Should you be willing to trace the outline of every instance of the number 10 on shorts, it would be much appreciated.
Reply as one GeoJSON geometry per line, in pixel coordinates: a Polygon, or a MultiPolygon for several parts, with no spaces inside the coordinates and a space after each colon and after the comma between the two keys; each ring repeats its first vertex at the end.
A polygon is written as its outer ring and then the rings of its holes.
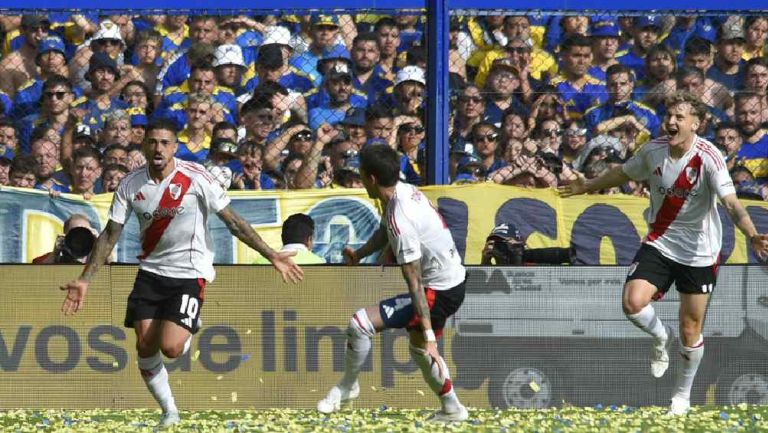
{"type": "Polygon", "coordinates": [[[198,299],[192,297],[191,298],[189,294],[185,294],[182,296],[182,300],[179,312],[187,316],[186,318],[182,319],[182,322],[190,328],[192,328],[193,321],[197,316],[199,309],[199,304],[198,299]]]}
{"type": "Polygon", "coordinates": [[[707,293],[712,293],[714,284],[703,284],[701,287],[701,292],[706,294],[707,293]]]}

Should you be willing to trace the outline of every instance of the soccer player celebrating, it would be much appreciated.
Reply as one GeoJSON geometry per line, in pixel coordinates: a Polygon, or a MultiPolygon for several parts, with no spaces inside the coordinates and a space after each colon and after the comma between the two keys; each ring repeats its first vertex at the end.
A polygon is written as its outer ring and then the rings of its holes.
{"type": "Polygon", "coordinates": [[[468,418],[468,411],[459,401],[453,388],[446,364],[438,352],[436,339],[441,333],[447,319],[458,310],[464,299],[466,273],[449,231],[442,218],[426,197],[413,186],[399,181],[400,159],[396,151],[386,145],[375,144],[364,147],[360,153],[360,175],[370,198],[380,199],[385,210],[381,226],[363,247],[355,251],[348,247],[344,251],[346,262],[352,265],[389,244],[408,286],[409,292],[383,301],[376,305],[358,310],[352,317],[348,326],[344,376],[317,405],[319,412],[328,413],[340,410],[341,404],[359,397],[358,375],[371,347],[371,339],[377,333],[386,329],[405,328],[409,331],[411,356],[419,367],[426,382],[441,401],[442,410],[433,415],[432,420],[441,422],[462,421],[468,418]]]}
{"type": "Polygon", "coordinates": [[[291,259],[295,252],[276,252],[269,247],[243,218],[234,211],[225,192],[203,166],[174,158],[178,145],[175,126],[171,121],[160,120],[149,126],[142,149],[149,163],[128,174],[117,187],[108,216],[109,221],[97,241],[82,273],[79,278],[60,287],[67,292],[61,311],[68,315],[78,312],[82,307],[91,280],[112,251],[131,213],[135,212],[139,220],[142,250],[138,274],[133,289],[128,299],[125,326],[134,328],[137,338],[138,366],[148,388],[162,408],[161,427],[178,423],[180,419],[160,352],[169,358],[178,358],[189,349],[192,334],[196,332],[207,283],[214,280],[213,253],[208,228],[208,218],[213,212],[224,221],[232,234],[268,259],[285,280],[300,281],[304,272],[291,259]]]}
{"type": "Polygon", "coordinates": [[[667,135],[648,142],[627,162],[597,178],[589,180],[579,179],[558,189],[563,197],[597,191],[623,184],[631,179],[648,182],[650,186],[651,211],[648,217],[649,231],[631,265],[624,287],[622,306],[627,317],[635,326],[654,337],[651,358],[651,371],[654,377],[661,377],[670,365],[668,352],[673,336],[670,328],[661,323],[650,302],[661,298],[674,282],[680,295],[680,353],[683,364],[679,370],[669,412],[670,415],[684,415],[690,408],[690,394],[695,374],[703,357],[704,345],[702,330],[707,306],[715,285],[722,238],[722,228],[716,205],[718,197],[735,224],[749,240],[751,247],[760,259],[768,256],[768,235],[758,234],[749,215],[736,197],[735,190],[723,157],[713,144],[695,134],[707,113],[707,107],[690,92],[678,91],[666,100],[667,113],[663,125],[667,135]]]}

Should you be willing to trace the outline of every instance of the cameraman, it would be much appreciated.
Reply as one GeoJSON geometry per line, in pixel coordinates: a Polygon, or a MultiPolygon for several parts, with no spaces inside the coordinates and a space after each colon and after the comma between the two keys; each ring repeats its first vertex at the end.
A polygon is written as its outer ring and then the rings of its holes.
{"type": "Polygon", "coordinates": [[[481,255],[481,265],[488,265],[561,264],[573,264],[575,257],[575,250],[571,248],[547,248],[527,249],[525,242],[516,226],[510,223],[504,223],[495,227],[489,235],[481,255]]]}
{"type": "Polygon", "coordinates": [[[64,222],[64,234],[57,237],[54,250],[36,258],[31,262],[34,264],[54,264],[77,263],[84,263],[94,245],[97,235],[86,216],[81,214],[74,214],[64,222]]]}

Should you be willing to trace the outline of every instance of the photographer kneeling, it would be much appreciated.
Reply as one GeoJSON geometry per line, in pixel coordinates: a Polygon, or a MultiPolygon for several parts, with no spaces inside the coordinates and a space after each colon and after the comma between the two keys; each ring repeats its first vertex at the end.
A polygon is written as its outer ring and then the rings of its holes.
{"type": "Polygon", "coordinates": [[[482,252],[481,265],[488,265],[561,264],[572,264],[575,258],[575,252],[573,248],[546,248],[528,249],[519,231],[514,224],[504,223],[495,227],[488,237],[482,252]]]}
{"type": "Polygon", "coordinates": [[[84,263],[87,257],[90,253],[96,241],[96,234],[89,221],[85,215],[79,214],[74,214],[64,222],[64,234],[57,237],[54,250],[36,258],[31,262],[34,264],[61,264],[84,263]]]}

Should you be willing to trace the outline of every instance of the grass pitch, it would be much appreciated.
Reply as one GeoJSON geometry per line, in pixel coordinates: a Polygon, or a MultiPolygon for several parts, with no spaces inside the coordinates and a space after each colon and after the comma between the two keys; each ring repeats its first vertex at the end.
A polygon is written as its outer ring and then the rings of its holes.
{"type": "MultiPolygon", "coordinates": [[[[328,416],[309,410],[274,409],[268,410],[206,411],[182,412],[182,423],[164,431],[179,432],[475,432],[660,432],[757,432],[768,431],[768,406],[752,406],[742,405],[733,407],[696,407],[685,417],[665,417],[666,408],[656,407],[641,408],[623,407],[568,408],[540,410],[470,410],[470,420],[464,423],[438,426],[424,421],[432,412],[425,410],[399,410],[383,406],[379,409],[351,410],[328,416]]],[[[13,410],[0,412],[0,432],[153,432],[159,416],[159,411],[143,410],[100,410],[66,411],[13,410]]]]}

